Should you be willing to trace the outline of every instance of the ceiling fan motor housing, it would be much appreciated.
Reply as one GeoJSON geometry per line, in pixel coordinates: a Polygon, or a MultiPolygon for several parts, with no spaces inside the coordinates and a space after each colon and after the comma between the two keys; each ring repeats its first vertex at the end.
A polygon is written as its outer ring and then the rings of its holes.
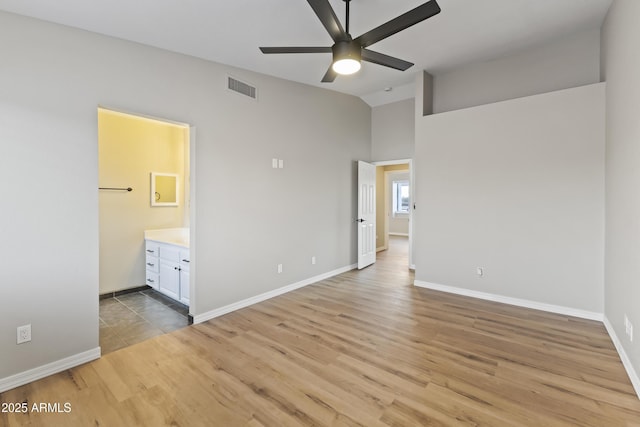
{"type": "Polygon", "coordinates": [[[332,46],[333,60],[335,62],[342,59],[352,59],[356,61],[360,62],[362,58],[361,50],[362,50],[361,46],[356,42],[352,40],[347,41],[338,41],[332,46]]]}

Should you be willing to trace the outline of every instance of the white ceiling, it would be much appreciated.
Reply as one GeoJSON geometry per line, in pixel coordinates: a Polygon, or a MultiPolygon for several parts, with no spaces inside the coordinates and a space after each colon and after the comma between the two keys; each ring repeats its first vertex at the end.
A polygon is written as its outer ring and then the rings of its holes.
{"type": "MultiPolygon", "coordinates": [[[[415,73],[423,69],[435,74],[469,63],[497,58],[514,51],[546,42],[558,37],[600,26],[612,0],[438,0],[442,10],[440,14],[371,46],[370,49],[413,62],[415,66],[404,72],[365,62],[361,71],[353,76],[339,76],[334,83],[320,83],[331,61],[331,54],[306,54],[264,55],[258,50],[258,46],[331,46],[332,40],[305,0],[74,0],[0,0],[0,10],[16,13],[166,49],[286,79],[354,95],[379,103],[410,91],[415,73]],[[385,87],[393,87],[395,91],[383,92],[385,87]]],[[[355,37],[423,3],[426,0],[352,0],[350,14],[350,32],[355,37]]],[[[344,0],[329,0],[344,27],[344,0]]]]}

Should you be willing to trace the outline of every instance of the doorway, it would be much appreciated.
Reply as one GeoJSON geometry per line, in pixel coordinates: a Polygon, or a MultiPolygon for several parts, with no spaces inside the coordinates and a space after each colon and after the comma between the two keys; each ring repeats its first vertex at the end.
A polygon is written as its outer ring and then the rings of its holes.
{"type": "MultiPolygon", "coordinates": [[[[158,283],[157,278],[150,276],[158,267],[160,259],[149,258],[145,238],[150,230],[172,233],[183,237],[179,249],[190,251],[189,242],[193,227],[191,209],[192,177],[191,161],[193,129],[185,124],[98,107],[99,186],[100,298],[100,343],[102,355],[188,325],[191,300],[187,306],[177,298],[172,298],[150,286],[158,283]],[[165,183],[154,182],[156,176],[175,176],[172,191],[159,187],[165,183]],[[158,192],[176,198],[172,203],[157,203],[158,192]]],[[[193,296],[188,273],[185,291],[193,296]]]]}
{"type": "Polygon", "coordinates": [[[412,248],[413,181],[412,176],[411,159],[372,162],[376,167],[376,205],[377,218],[376,243],[377,261],[391,262],[392,264],[401,268],[413,269],[412,248]]]}

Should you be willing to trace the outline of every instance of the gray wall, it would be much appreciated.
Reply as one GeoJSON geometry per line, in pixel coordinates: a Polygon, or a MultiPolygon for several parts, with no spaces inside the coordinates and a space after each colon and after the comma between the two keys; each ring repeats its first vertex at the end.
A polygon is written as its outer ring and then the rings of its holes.
{"type": "Polygon", "coordinates": [[[603,311],[604,185],[604,84],[596,84],[419,118],[416,123],[415,182],[417,210],[414,214],[416,280],[599,313],[603,311]],[[479,279],[475,273],[478,266],[485,267],[485,276],[479,279]]]}
{"type": "Polygon", "coordinates": [[[414,113],[414,102],[413,98],[372,108],[372,142],[371,149],[373,161],[381,161],[403,159],[408,159],[413,157],[415,124],[414,113]]]}
{"type": "Polygon", "coordinates": [[[434,112],[445,112],[479,105],[599,82],[599,56],[600,31],[596,29],[583,32],[505,57],[457,68],[453,71],[437,74],[434,79],[434,112]]]}
{"type": "Polygon", "coordinates": [[[640,129],[638,116],[640,111],[640,57],[638,53],[640,3],[636,0],[616,0],[610,10],[604,25],[602,42],[603,54],[603,75],[607,83],[606,107],[607,111],[606,132],[606,246],[605,275],[605,315],[613,327],[636,372],[640,373],[640,276],[640,165],[640,129]],[[623,321],[625,313],[634,326],[634,341],[630,342],[626,335],[623,321]]]}
{"type": "Polygon", "coordinates": [[[98,346],[98,178],[97,105],[188,123],[196,126],[196,154],[191,163],[195,177],[195,257],[192,271],[197,283],[192,311],[195,315],[356,262],[355,209],[355,160],[370,158],[371,110],[361,99],[248,72],[128,42],[0,12],[0,82],[0,180],[4,181],[0,213],[1,257],[8,261],[0,271],[3,296],[0,300],[0,379],[98,346]],[[227,73],[259,86],[259,103],[225,89],[227,73]],[[16,326],[28,323],[33,325],[33,342],[16,347],[16,326]],[[271,158],[283,158],[285,169],[271,169],[271,158]],[[284,263],[284,273],[276,274],[276,263],[284,263]],[[312,266],[309,257],[316,256],[318,263],[312,266]]]}
{"type": "MultiPolygon", "coordinates": [[[[490,61],[475,63],[457,68],[451,71],[438,74],[434,77],[434,112],[439,113],[573,87],[596,83],[600,81],[600,31],[596,29],[578,33],[550,43],[490,61]]],[[[372,160],[389,160],[413,157],[415,135],[414,98],[372,108],[372,160]]]]}

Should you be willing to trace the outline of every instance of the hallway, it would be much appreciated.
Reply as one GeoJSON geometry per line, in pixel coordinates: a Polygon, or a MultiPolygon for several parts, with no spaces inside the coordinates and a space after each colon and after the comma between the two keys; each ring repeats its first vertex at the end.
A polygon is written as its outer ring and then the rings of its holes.
{"type": "Polygon", "coordinates": [[[353,270],[362,278],[384,286],[401,287],[412,285],[414,280],[414,272],[409,269],[409,244],[408,237],[389,235],[388,249],[377,253],[376,258],[376,262],[362,270],[353,270]]]}

